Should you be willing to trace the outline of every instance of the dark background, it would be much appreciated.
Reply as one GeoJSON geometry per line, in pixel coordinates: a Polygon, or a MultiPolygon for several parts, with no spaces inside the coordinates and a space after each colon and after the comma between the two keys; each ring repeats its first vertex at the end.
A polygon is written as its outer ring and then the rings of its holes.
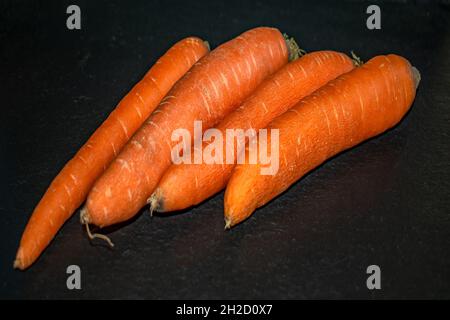
{"type": "Polygon", "coordinates": [[[0,93],[1,100],[0,165],[0,238],[0,298],[215,298],[450,298],[449,132],[450,122],[450,5],[425,1],[382,3],[382,30],[369,31],[366,26],[368,2],[240,1],[72,1],[0,1],[0,93]],[[249,220],[229,232],[223,232],[223,193],[184,214],[150,218],[146,209],[132,222],[109,234],[117,246],[112,250],[99,243],[90,244],[78,221],[78,212],[63,228],[35,265],[25,272],[12,270],[12,264],[22,231],[34,207],[53,178],[126,93],[173,43],[189,35],[201,36],[214,47],[248,29],[260,25],[274,26],[296,38],[301,47],[307,50],[332,49],[347,52],[354,50],[364,61],[378,54],[395,53],[407,57],[422,73],[422,79],[413,108],[398,127],[336,157],[308,175],[283,195],[255,213],[249,220]],[[82,30],[72,32],[66,28],[66,9],[69,4],[80,5],[82,13],[82,30]],[[372,264],[380,265],[382,274],[382,290],[371,291],[366,288],[366,267],[372,264]],[[66,267],[72,264],[80,265],[82,272],[82,290],[66,290],[66,267]]]}

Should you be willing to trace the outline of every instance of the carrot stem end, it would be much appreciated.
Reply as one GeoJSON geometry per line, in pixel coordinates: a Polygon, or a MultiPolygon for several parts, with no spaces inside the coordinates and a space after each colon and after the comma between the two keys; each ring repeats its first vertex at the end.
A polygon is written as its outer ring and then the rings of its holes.
{"type": "Polygon", "coordinates": [[[299,46],[293,37],[289,37],[286,33],[282,35],[284,36],[288,48],[289,54],[289,61],[293,61],[306,54],[306,51],[300,48],[299,46]]]}
{"type": "Polygon", "coordinates": [[[353,62],[356,67],[359,67],[364,64],[364,63],[359,56],[356,55],[353,50],[349,53],[351,53],[352,59],[353,62]]]}

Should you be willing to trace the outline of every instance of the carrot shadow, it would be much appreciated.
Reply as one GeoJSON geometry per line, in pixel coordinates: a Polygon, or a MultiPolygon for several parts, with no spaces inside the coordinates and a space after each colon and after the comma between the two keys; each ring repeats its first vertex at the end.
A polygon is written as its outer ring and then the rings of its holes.
{"type": "MultiPolygon", "coordinates": [[[[173,217],[188,213],[200,205],[192,206],[188,208],[183,209],[169,212],[153,212],[152,217],[164,218],[167,217],[173,217]]],[[[200,204],[203,204],[203,202],[200,204]]]]}
{"type": "Polygon", "coordinates": [[[195,205],[193,205],[187,208],[168,212],[153,212],[153,216],[156,217],[173,217],[188,213],[192,213],[191,211],[203,206],[208,202],[213,199],[217,197],[218,198],[223,198],[223,193],[224,195],[225,188],[203,200],[199,203],[195,205]]]}
{"type": "MultiPolygon", "coordinates": [[[[293,183],[285,190],[263,205],[255,209],[255,211],[262,211],[266,210],[273,205],[274,200],[279,199],[299,188],[304,182],[315,176],[325,168],[329,167],[332,163],[343,157],[348,157],[357,150],[362,148],[366,148],[363,153],[353,156],[354,165],[365,163],[371,159],[375,159],[381,163],[379,168],[386,169],[382,164],[386,162],[386,166],[393,166],[393,163],[397,161],[402,149],[405,147],[406,142],[403,137],[405,124],[401,123],[400,125],[392,127],[386,131],[368,139],[348,149],[346,149],[332,156],[316,167],[312,169],[299,179],[293,183]],[[371,146],[369,144],[376,144],[371,146]]],[[[344,177],[346,172],[349,168],[345,163],[343,168],[333,169],[333,171],[339,170],[339,174],[344,177]]],[[[244,224],[252,215],[250,216],[232,227],[232,230],[244,224]]],[[[358,174],[364,174],[364,165],[362,169],[358,170],[358,174]]],[[[389,171],[385,172],[378,172],[379,175],[386,175],[389,171]]],[[[387,176],[385,181],[389,180],[387,176]]],[[[411,111],[409,110],[407,114],[411,111]]]]}

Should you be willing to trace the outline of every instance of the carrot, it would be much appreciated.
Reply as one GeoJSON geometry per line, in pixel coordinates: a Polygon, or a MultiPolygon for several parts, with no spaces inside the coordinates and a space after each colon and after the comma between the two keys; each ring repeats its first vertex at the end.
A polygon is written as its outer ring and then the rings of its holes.
{"type": "Polygon", "coordinates": [[[208,45],[199,38],[189,37],[177,43],[164,54],[146,74],[121,101],[105,121],[94,133],[78,152],[64,167],[52,182],[35,209],[28,223],[22,236],[14,264],[14,268],[25,269],[35,261],[50,242],[63,224],[84,201],[91,186],[129,139],[156,107],[170,89],[192,66],[197,61],[209,51],[208,45]]]}
{"type": "MultiPolygon", "coordinates": [[[[417,70],[405,59],[396,55],[376,56],[365,64],[329,83],[301,101],[295,106],[282,115],[276,118],[269,124],[268,129],[279,129],[279,169],[272,175],[260,175],[261,163],[237,165],[230,179],[225,192],[224,209],[226,228],[234,226],[250,216],[255,209],[262,206],[284,191],[308,172],[333,156],[385,131],[397,124],[409,109],[414,99],[420,76],[417,70]]],[[[270,135],[266,141],[270,146],[270,135]]]]}
{"type": "Polygon", "coordinates": [[[81,222],[94,224],[101,227],[125,221],[135,215],[146,203],[164,172],[171,164],[171,150],[178,143],[171,140],[172,131],[184,127],[192,134],[195,120],[202,121],[203,129],[211,127],[241,103],[245,97],[251,93],[261,81],[288,62],[289,51],[284,37],[277,29],[261,27],[250,30],[217,48],[197,63],[186,76],[177,83],[157,109],[136,134],[93,187],[88,196],[86,205],[81,214],[81,222]]]}
{"type": "MultiPolygon", "coordinates": [[[[321,51],[308,54],[288,64],[272,76],[264,81],[238,109],[231,113],[217,126],[225,137],[227,129],[238,129],[247,130],[252,128],[256,130],[265,127],[274,118],[282,114],[300,100],[331,80],[346,72],[352,70],[354,66],[352,60],[344,54],[331,51],[321,51]]],[[[213,164],[209,163],[195,164],[174,164],[166,171],[156,190],[150,199],[151,211],[156,210],[162,212],[180,210],[198,204],[221,190],[225,187],[235,165],[235,156],[233,164],[213,164]]],[[[222,154],[226,155],[226,148],[231,142],[227,141],[224,145],[222,154]]],[[[237,145],[233,140],[234,154],[238,154],[237,145]]],[[[212,142],[203,144],[204,151],[212,142]]]]}

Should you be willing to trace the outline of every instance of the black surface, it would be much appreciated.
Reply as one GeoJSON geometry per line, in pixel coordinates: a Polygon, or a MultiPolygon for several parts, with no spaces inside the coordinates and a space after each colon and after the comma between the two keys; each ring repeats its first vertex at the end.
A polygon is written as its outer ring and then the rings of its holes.
{"type": "Polygon", "coordinates": [[[399,298],[450,298],[449,132],[450,84],[450,6],[409,3],[382,4],[382,30],[370,31],[365,28],[367,3],[277,1],[272,3],[239,1],[216,2],[122,1],[3,1],[0,5],[0,75],[1,117],[0,154],[1,158],[0,245],[1,259],[0,298],[399,298]],[[223,232],[222,194],[186,213],[151,219],[144,209],[136,220],[110,233],[117,246],[113,249],[90,244],[78,223],[78,213],[67,223],[35,265],[26,272],[13,271],[12,264],[22,231],[34,207],[55,175],[109,113],[120,99],[170,45],[187,35],[196,35],[208,40],[213,47],[252,27],[261,25],[274,26],[294,37],[305,50],[332,49],[347,52],[354,50],[364,61],[377,54],[396,53],[406,57],[422,72],[422,80],[413,108],[398,127],[335,158],[308,175],[283,195],[255,213],[251,219],[229,232],[223,232]],[[65,8],[73,2],[82,8],[82,31],[68,31],[65,26],[65,8]],[[371,264],[380,265],[382,273],[382,289],[376,292],[366,289],[366,267],[371,264]],[[82,271],[82,290],[66,290],[66,266],[78,264],[82,271]]]}

